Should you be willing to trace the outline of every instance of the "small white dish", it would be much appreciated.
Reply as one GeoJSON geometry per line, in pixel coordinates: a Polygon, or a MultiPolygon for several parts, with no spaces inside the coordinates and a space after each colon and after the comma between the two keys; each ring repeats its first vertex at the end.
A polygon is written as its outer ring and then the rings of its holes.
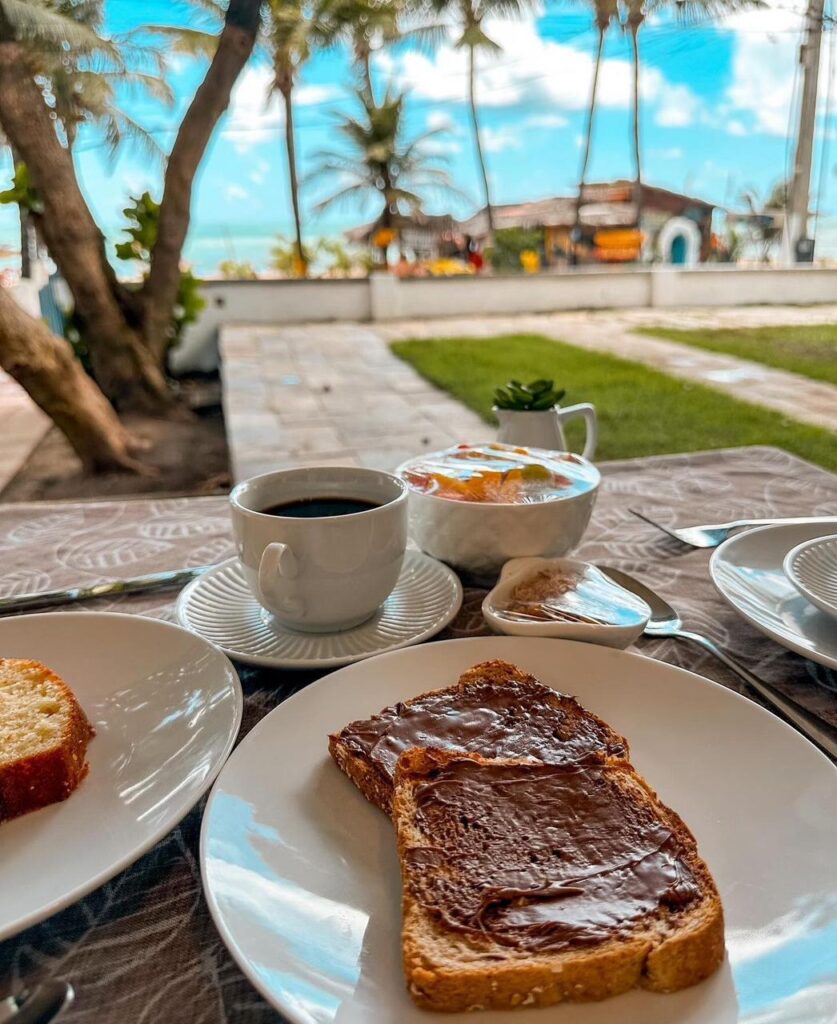
{"type": "Polygon", "coordinates": [[[834,1024],[833,979],[837,970],[834,852],[837,847],[837,786],[834,766],[801,735],[755,703],[696,674],[639,655],[588,644],[532,638],[482,637],[427,644],[399,651],[327,675],[280,704],[250,731],[225,765],[206,805],[201,834],[201,871],[208,905],[221,938],[247,977],[286,1021],[300,1024],[685,1024],[834,1024]],[[694,987],[665,996],[639,989],[607,1000],[540,1009],[435,1015],[414,1007],[405,988],[401,961],[400,873],[391,821],[363,798],[327,755],[327,736],[348,723],[427,690],[448,685],[472,664],[498,658],[513,662],[551,686],[574,695],[629,739],[632,762],[693,832],[721,893],[726,923],[727,960],[716,974],[694,987]]]}
{"type": "Polygon", "coordinates": [[[784,559],[783,566],[785,573],[798,590],[813,604],[828,615],[837,618],[837,534],[804,541],[791,550],[784,559]]]}
{"type": "Polygon", "coordinates": [[[791,550],[804,542],[834,534],[832,518],[818,522],[799,524],[783,524],[750,530],[730,538],[714,551],[710,564],[710,573],[717,589],[730,605],[759,630],[786,648],[832,669],[837,669],[837,630],[832,619],[808,601],[791,582],[784,570],[784,559],[791,550]]]}
{"type": "Polygon", "coordinates": [[[204,794],[227,757],[238,733],[242,712],[242,695],[238,676],[227,658],[215,646],[175,625],[146,617],[109,613],[44,613],[0,620],[0,649],[4,657],[38,660],[62,676],[72,688],[96,732],[88,747],[89,774],[66,800],[0,824],[0,939],[9,938],[78,900],[122,871],[171,831],[204,794]]]}
{"type": "Polygon", "coordinates": [[[496,632],[517,636],[547,637],[588,642],[621,649],[626,648],[641,635],[652,612],[645,601],[616,583],[594,565],[577,559],[528,557],[509,560],[504,566],[497,584],[485,597],[481,608],[487,624],[496,632]],[[599,606],[596,617],[606,621],[586,622],[551,620],[526,621],[504,614],[515,587],[545,570],[578,578],[578,582],[561,606],[570,612],[579,611],[589,615],[593,601],[599,606]]]}
{"type": "Polygon", "coordinates": [[[395,588],[378,611],[367,621],[345,631],[330,633],[308,633],[295,631],[280,624],[256,600],[248,586],[238,558],[229,559],[192,582],[181,594],[177,604],[177,615],[182,625],[215,644],[231,657],[243,662],[265,667],[288,668],[332,668],[420,642],[433,636],[451,622],[461,607],[462,589],[459,579],[451,569],[421,552],[408,550],[395,588]]]}

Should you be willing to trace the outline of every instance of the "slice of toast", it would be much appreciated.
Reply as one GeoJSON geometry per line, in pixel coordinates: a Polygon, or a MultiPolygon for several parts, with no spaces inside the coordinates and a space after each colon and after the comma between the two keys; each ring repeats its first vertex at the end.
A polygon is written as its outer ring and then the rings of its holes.
{"type": "Polygon", "coordinates": [[[687,827],[657,796],[628,763],[557,766],[509,760],[497,761],[439,750],[413,749],[399,759],[393,808],[403,879],[403,959],[409,993],[421,1008],[441,1011],[546,1006],[565,1000],[599,1000],[639,986],[662,992],[678,990],[704,979],[721,964],[724,948],[722,907],[714,882],[687,827]]]}
{"type": "Polygon", "coordinates": [[[86,750],[93,731],[72,690],[60,677],[37,661],[14,659],[0,659],[0,822],[65,799],[72,793],[87,773],[86,750]]]}
{"type": "Polygon", "coordinates": [[[556,764],[584,761],[628,760],[628,742],[592,713],[583,708],[577,700],[540,683],[535,677],[504,661],[496,660],[478,664],[467,670],[454,685],[428,692],[386,708],[367,720],[356,721],[329,737],[329,750],[336,763],[370,801],[389,814],[397,760],[404,751],[419,746],[475,752],[487,758],[528,758],[556,764]]]}

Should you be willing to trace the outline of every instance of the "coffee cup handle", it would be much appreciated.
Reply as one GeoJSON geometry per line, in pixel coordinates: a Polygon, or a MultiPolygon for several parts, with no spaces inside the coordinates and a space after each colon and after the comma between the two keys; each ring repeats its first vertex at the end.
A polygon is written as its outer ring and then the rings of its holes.
{"type": "Polygon", "coordinates": [[[259,564],[258,581],[261,602],[266,608],[298,616],[304,615],[304,606],[299,597],[295,595],[292,581],[298,576],[298,566],[296,558],[289,545],[279,542],[272,542],[265,547],[259,564]]]}

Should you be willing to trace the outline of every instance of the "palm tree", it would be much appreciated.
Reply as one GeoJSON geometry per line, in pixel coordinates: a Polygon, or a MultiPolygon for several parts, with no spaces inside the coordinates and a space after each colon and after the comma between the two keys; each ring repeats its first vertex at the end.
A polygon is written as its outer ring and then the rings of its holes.
{"type": "Polygon", "coordinates": [[[347,150],[326,150],[317,154],[318,168],[308,180],[339,177],[344,183],[337,191],[320,202],[316,208],[320,212],[342,201],[377,197],[380,207],[375,223],[381,266],[387,268],[387,248],[403,222],[406,212],[413,214],[421,212],[423,201],[422,192],[432,188],[453,191],[445,171],[430,164],[422,146],[435,132],[426,133],[409,141],[403,139],[405,95],[388,92],[378,104],[366,89],[360,88],[356,94],[361,107],[360,116],[342,116],[336,130],[347,144],[347,150]]]}
{"type": "Polygon", "coordinates": [[[648,14],[671,8],[680,22],[692,23],[704,21],[742,10],[765,7],[764,0],[621,0],[625,10],[623,28],[630,32],[632,52],[632,129],[635,173],[633,195],[637,229],[641,223],[643,194],[642,185],[639,81],[640,63],[639,34],[648,14]]]}
{"type": "Polygon", "coordinates": [[[406,0],[319,0],[314,17],[318,42],[325,47],[340,42],[348,44],[351,48],[359,76],[360,89],[374,102],[375,98],[371,64],[373,53],[382,47],[393,43],[402,38],[401,23],[406,10],[406,0]]]}
{"type": "Polygon", "coordinates": [[[456,36],[454,44],[457,48],[467,50],[468,70],[468,96],[475,148],[482,181],[489,236],[494,236],[494,221],[489,180],[482,142],[476,96],[476,56],[478,52],[497,54],[502,50],[502,46],[487,34],[484,27],[486,17],[518,16],[526,8],[532,5],[530,0],[433,0],[433,6],[438,13],[452,12],[457,20],[456,36]]]}
{"type": "MultiPolygon", "coordinates": [[[[577,244],[583,193],[590,157],[600,71],[606,34],[613,21],[618,19],[618,0],[591,0],[598,36],[592,83],[587,111],[585,137],[580,173],[573,234],[573,239],[577,244]]],[[[573,248],[573,256],[575,259],[575,248],[573,248]]]]}
{"type": "Polygon", "coordinates": [[[269,19],[266,29],[266,40],[273,66],[273,80],[271,88],[282,97],[285,114],[285,143],[288,166],[289,186],[294,221],[296,244],[296,268],[299,276],[306,276],[308,260],[303,246],[295,142],[293,90],[300,69],[310,56],[315,29],[315,24],[303,0],[268,0],[269,19]]]}

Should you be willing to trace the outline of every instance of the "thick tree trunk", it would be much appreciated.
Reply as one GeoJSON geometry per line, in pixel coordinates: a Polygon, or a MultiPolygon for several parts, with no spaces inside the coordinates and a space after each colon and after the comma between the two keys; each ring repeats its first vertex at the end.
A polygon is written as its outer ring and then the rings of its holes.
{"type": "Polygon", "coordinates": [[[488,226],[488,233],[489,239],[493,239],[494,231],[494,221],[489,182],[486,164],[483,151],[478,115],[475,90],[476,86],[475,75],[475,51],[472,45],[468,51],[469,100],[476,152],[481,173],[488,226]]]}
{"type": "Polygon", "coordinates": [[[639,77],[640,63],[638,37],[641,24],[631,20],[630,26],[632,43],[632,56],[633,60],[632,75],[632,126],[635,173],[633,192],[637,229],[641,229],[643,191],[642,186],[640,115],[639,77]]]}
{"type": "Polygon", "coordinates": [[[44,323],[31,317],[20,308],[7,290],[0,288],[0,365],[21,384],[38,406],[43,409],[64,434],[88,471],[126,470],[141,471],[142,467],[131,455],[133,442],[105,397],[74,356],[68,343],[50,332],[44,323]]]}
{"type": "Polygon", "coordinates": [[[146,342],[152,352],[162,361],[168,348],[172,309],[175,303],[180,279],[180,256],[188,233],[193,180],[215,126],[227,108],[234,83],[251,55],[259,28],[261,0],[230,0],[218,45],[209,68],[184,117],[167,163],[156,245],[152,253],[150,272],[144,291],[145,312],[144,331],[146,342]]]}
{"type": "Polygon", "coordinates": [[[104,240],[80,191],[70,153],[60,144],[51,115],[40,90],[28,69],[25,50],[15,42],[0,42],[0,126],[27,165],[33,185],[38,189],[45,211],[36,220],[38,230],[73,294],[76,313],[82,322],[98,384],[119,408],[143,408],[155,412],[171,403],[162,368],[144,347],[141,339],[124,315],[132,303],[128,293],[119,285],[105,255],[104,240]]]}
{"type": "MultiPolygon", "coordinates": [[[[579,184],[575,210],[574,230],[573,234],[577,235],[580,224],[580,213],[583,202],[583,190],[587,174],[591,151],[598,87],[599,75],[605,38],[605,30],[599,25],[598,38],[593,77],[586,121],[585,141],[579,178],[579,184]]],[[[577,240],[574,240],[572,255],[575,262],[577,240]]]]}
{"type": "Polygon", "coordinates": [[[288,82],[287,87],[282,89],[286,116],[285,121],[286,149],[289,178],[289,184],[294,220],[297,254],[302,277],[307,276],[307,267],[308,263],[303,245],[296,158],[295,145],[295,136],[293,114],[292,83],[288,82]]]}

